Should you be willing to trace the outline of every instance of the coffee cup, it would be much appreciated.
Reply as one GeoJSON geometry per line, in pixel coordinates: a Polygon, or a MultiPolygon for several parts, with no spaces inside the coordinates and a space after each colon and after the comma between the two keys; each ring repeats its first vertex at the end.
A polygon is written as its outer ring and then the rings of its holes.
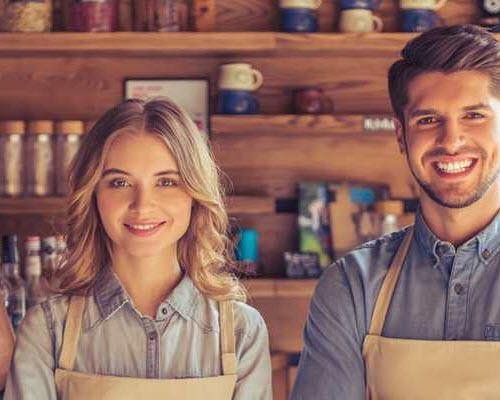
{"type": "MultiPolygon", "coordinates": [[[[478,0],[479,4],[483,17],[499,17],[500,15],[500,0],[478,0]]],[[[494,24],[489,24],[492,25],[494,24]]]]}
{"type": "Polygon", "coordinates": [[[433,10],[419,9],[412,9],[408,10],[402,10],[400,14],[402,31],[405,32],[424,32],[437,26],[444,25],[444,20],[437,14],[433,10]]]}
{"type": "Polygon", "coordinates": [[[376,10],[380,6],[381,0],[341,0],[340,3],[340,10],[355,9],[363,9],[376,10]]]}
{"type": "Polygon", "coordinates": [[[368,9],[350,9],[348,10],[342,10],[340,16],[339,28],[340,32],[356,32],[360,33],[367,32],[380,32],[383,28],[383,23],[380,17],[374,15],[372,11],[368,9]]]}
{"type": "Polygon", "coordinates": [[[293,33],[294,32],[318,32],[318,21],[316,13],[313,9],[305,8],[282,8],[280,13],[281,21],[281,31],[293,33]]]}
{"type": "Polygon", "coordinates": [[[244,90],[220,90],[218,94],[218,113],[223,114],[243,115],[246,114],[255,114],[259,112],[260,107],[258,99],[252,92],[244,90]]]}
{"type": "Polygon", "coordinates": [[[400,8],[403,10],[416,9],[433,10],[435,11],[441,8],[446,4],[447,0],[400,0],[400,8]]]}
{"type": "Polygon", "coordinates": [[[219,74],[218,87],[219,89],[240,90],[252,91],[257,89],[263,84],[263,75],[249,64],[245,63],[233,63],[231,64],[224,64],[219,67],[219,74]]]}
{"type": "Polygon", "coordinates": [[[291,8],[300,9],[317,9],[321,6],[322,0],[280,0],[279,3],[279,7],[283,9],[285,8],[287,9],[291,8]]]}
{"type": "Polygon", "coordinates": [[[301,88],[295,90],[293,94],[293,106],[295,114],[327,114],[333,112],[333,105],[331,100],[324,92],[322,88],[301,88]]]}

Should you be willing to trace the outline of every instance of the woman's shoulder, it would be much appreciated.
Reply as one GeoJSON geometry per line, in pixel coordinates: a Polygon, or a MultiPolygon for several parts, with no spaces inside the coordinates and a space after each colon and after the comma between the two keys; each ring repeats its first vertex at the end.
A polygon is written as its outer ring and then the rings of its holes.
{"type": "Polygon", "coordinates": [[[239,301],[232,301],[233,306],[235,329],[235,333],[241,332],[249,336],[254,336],[256,332],[266,328],[264,320],[258,310],[251,306],[243,302],[239,301]]]}

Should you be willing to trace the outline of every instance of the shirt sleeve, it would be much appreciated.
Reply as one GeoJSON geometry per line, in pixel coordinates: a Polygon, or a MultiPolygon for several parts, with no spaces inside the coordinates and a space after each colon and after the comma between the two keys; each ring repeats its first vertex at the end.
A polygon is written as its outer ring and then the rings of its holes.
{"type": "Polygon", "coordinates": [[[304,348],[301,354],[297,376],[290,400],[365,400],[365,377],[364,362],[362,356],[362,341],[358,332],[356,321],[356,312],[350,287],[340,265],[336,263],[325,271],[318,284],[311,302],[309,313],[304,332],[304,348]]]}
{"type": "Polygon", "coordinates": [[[18,331],[13,359],[7,381],[4,400],[57,400],[54,378],[54,372],[55,364],[52,349],[52,340],[48,322],[43,309],[41,305],[37,305],[29,310],[18,331]]]}
{"type": "Polygon", "coordinates": [[[236,356],[238,361],[237,374],[238,375],[233,400],[272,400],[272,389],[271,376],[272,372],[269,345],[268,331],[264,321],[258,311],[244,304],[239,304],[242,308],[245,320],[243,329],[236,329],[236,356]]]}

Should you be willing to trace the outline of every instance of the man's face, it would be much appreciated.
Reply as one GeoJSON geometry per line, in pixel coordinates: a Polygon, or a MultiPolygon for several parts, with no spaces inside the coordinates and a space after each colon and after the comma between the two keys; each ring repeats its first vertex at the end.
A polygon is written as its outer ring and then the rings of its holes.
{"type": "Polygon", "coordinates": [[[487,75],[473,71],[462,71],[448,74],[438,72],[424,73],[413,79],[408,86],[408,103],[404,110],[405,126],[397,125],[398,142],[402,151],[406,154],[410,169],[426,196],[439,205],[450,208],[461,208],[469,206],[484,196],[491,188],[500,171],[500,100],[490,92],[490,79],[487,75]]]}

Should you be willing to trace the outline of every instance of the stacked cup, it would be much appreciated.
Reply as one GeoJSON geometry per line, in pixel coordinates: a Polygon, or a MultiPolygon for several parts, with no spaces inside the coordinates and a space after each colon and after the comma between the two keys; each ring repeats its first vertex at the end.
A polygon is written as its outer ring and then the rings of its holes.
{"type": "Polygon", "coordinates": [[[340,8],[339,31],[342,32],[362,33],[369,32],[381,32],[383,28],[383,22],[379,17],[373,14],[373,11],[378,8],[381,0],[340,0],[340,8]]]}
{"type": "Polygon", "coordinates": [[[263,75],[249,64],[245,63],[232,63],[219,66],[219,74],[218,87],[219,91],[218,102],[218,112],[222,114],[255,114],[259,112],[260,107],[257,97],[252,93],[262,85],[263,81],[263,75]]]}
{"type": "Polygon", "coordinates": [[[444,23],[443,19],[436,13],[437,10],[444,6],[447,0],[400,0],[401,16],[401,27],[403,32],[423,32],[444,23]]]}
{"type": "Polygon", "coordinates": [[[318,32],[318,19],[315,11],[320,7],[322,0],[279,0],[281,21],[281,30],[285,32],[318,32]]]}

